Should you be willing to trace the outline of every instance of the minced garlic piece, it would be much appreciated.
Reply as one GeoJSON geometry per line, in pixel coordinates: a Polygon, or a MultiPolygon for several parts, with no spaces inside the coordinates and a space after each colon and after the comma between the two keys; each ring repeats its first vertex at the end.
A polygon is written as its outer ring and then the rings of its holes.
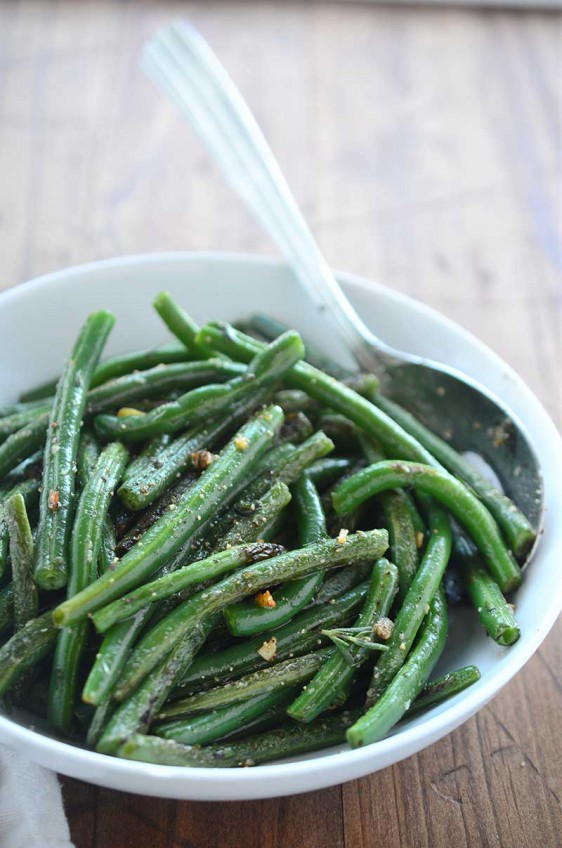
{"type": "Polygon", "coordinates": [[[134,416],[141,416],[145,414],[142,411],[135,408],[129,407],[123,407],[118,410],[117,415],[118,418],[122,418],[134,416]]]}
{"type": "Polygon", "coordinates": [[[374,632],[376,636],[386,642],[391,636],[393,632],[394,628],[394,622],[387,617],[383,616],[376,623],[374,628],[374,632]]]}
{"type": "Polygon", "coordinates": [[[256,603],[261,607],[272,608],[276,607],[276,603],[270,591],[266,589],[266,591],[256,594],[255,599],[256,603]]]}
{"type": "Polygon", "coordinates": [[[272,638],[264,642],[257,652],[265,661],[271,662],[276,659],[277,641],[275,635],[272,638]]]}
{"type": "Polygon", "coordinates": [[[337,537],[337,541],[339,545],[343,545],[346,543],[348,535],[349,535],[349,530],[347,529],[341,528],[337,537]]]}

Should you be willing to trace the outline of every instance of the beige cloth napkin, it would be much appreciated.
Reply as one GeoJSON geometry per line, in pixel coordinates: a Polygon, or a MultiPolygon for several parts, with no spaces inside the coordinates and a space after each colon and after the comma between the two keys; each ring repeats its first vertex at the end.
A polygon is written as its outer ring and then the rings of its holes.
{"type": "Polygon", "coordinates": [[[34,764],[4,746],[0,745],[0,848],[74,848],[64,810],[59,782],[55,773],[34,764]]]}

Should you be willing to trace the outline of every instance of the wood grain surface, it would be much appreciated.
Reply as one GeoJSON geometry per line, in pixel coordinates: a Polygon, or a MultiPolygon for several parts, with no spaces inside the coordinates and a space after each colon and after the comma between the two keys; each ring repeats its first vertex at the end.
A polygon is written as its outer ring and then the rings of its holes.
{"type": "MultiPolygon", "coordinates": [[[[376,278],[437,308],[481,337],[526,379],[558,423],[562,425],[562,214],[560,141],[562,53],[560,17],[550,13],[411,8],[343,3],[33,1],[0,1],[0,250],[3,288],[63,266],[118,254],[187,248],[274,252],[229,191],[190,131],[143,77],[137,66],[139,47],[158,25],[180,15],[189,15],[212,42],[253,107],[331,264],[376,278]]],[[[560,622],[540,650],[502,694],[463,727],[422,753],[373,776],[321,792],[256,803],[179,803],[127,795],[64,779],[64,795],[76,848],[229,848],[240,845],[262,848],[427,848],[498,846],[509,848],[556,848],[562,843],[560,722],[562,661],[560,622]]]]}

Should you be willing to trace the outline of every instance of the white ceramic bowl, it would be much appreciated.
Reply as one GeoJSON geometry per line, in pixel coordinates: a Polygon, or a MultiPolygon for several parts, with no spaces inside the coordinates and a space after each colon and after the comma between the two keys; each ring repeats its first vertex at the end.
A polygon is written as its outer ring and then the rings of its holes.
{"type": "MultiPolygon", "coordinates": [[[[515,602],[523,636],[512,648],[502,649],[486,637],[473,611],[467,608],[451,614],[450,637],[438,669],[443,671],[474,662],[483,673],[480,682],[441,706],[400,725],[386,740],[352,751],[343,746],[318,754],[250,769],[196,769],[160,766],[119,760],[76,747],[29,728],[23,717],[0,717],[0,741],[45,766],[71,776],[113,788],[178,799],[231,800],[281,796],[334,785],[382,769],[430,745],[468,719],[487,702],[518,672],[544,639],[562,606],[561,570],[562,559],[562,441],[543,407],[512,370],[473,336],[422,304],[375,284],[347,274],[339,274],[348,296],[368,324],[391,345],[454,365],[494,391],[522,419],[535,446],[543,470],[547,510],[546,529],[515,602]]],[[[282,263],[241,255],[176,253],[119,258],[57,272],[3,293],[0,297],[1,376],[0,403],[11,401],[22,391],[56,375],[87,313],[102,306],[115,311],[118,320],[107,349],[108,354],[150,346],[164,341],[168,335],[150,305],[155,293],[166,287],[197,320],[240,318],[254,311],[268,312],[296,328],[309,338],[344,356],[314,313],[290,271],[282,263]]]]}

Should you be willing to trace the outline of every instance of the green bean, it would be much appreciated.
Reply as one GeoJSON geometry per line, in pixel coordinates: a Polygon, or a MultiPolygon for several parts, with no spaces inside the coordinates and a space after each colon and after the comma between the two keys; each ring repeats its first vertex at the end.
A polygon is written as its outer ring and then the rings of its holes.
{"type": "MultiPolygon", "coordinates": [[[[121,407],[136,402],[140,410],[159,402],[155,399],[166,397],[175,392],[200,385],[209,377],[228,379],[243,372],[243,366],[225,362],[225,367],[211,368],[206,361],[161,365],[147,371],[123,376],[93,389],[88,392],[86,408],[84,414],[88,417],[116,407],[121,407]]],[[[0,440],[14,433],[36,419],[42,414],[51,410],[53,405],[53,398],[49,398],[43,404],[0,419],[0,440]]],[[[209,362],[224,362],[217,359],[209,362]]]]}
{"type": "MultiPolygon", "coordinates": [[[[225,610],[224,616],[230,632],[237,636],[249,636],[270,630],[285,623],[308,604],[322,584],[324,576],[322,570],[297,581],[291,581],[279,588],[273,595],[275,607],[264,607],[257,604],[255,599],[244,601],[225,610]]],[[[293,489],[300,547],[304,547],[326,537],[326,524],[321,502],[314,484],[303,473],[294,485],[293,489]]]]}
{"type": "Polygon", "coordinates": [[[86,486],[93,472],[100,453],[99,445],[93,433],[89,430],[84,429],[81,433],[78,447],[76,463],[78,483],[82,489],[86,486]]]}
{"type": "Polygon", "coordinates": [[[508,604],[495,580],[484,567],[476,549],[468,539],[459,533],[455,533],[454,540],[454,560],[461,568],[468,593],[473,604],[477,611],[481,621],[487,632],[499,645],[509,646],[515,643],[520,635],[520,629],[513,612],[513,608],[508,604]]]}
{"type": "Polygon", "coordinates": [[[304,392],[296,389],[281,389],[274,394],[274,400],[283,410],[286,414],[302,412],[310,414],[318,414],[320,411],[320,407],[317,402],[304,392]]]}
{"type": "Polygon", "coordinates": [[[9,436],[0,446],[0,480],[19,465],[33,455],[43,445],[49,422],[49,412],[44,412],[21,429],[9,436]]]}
{"type": "Polygon", "coordinates": [[[25,672],[49,654],[54,646],[57,636],[57,632],[52,619],[50,610],[40,616],[27,622],[22,629],[18,630],[0,649],[0,698],[22,677],[25,672]]]}
{"type": "Polygon", "coordinates": [[[98,632],[105,632],[115,623],[130,617],[145,606],[167,598],[189,587],[194,586],[245,565],[254,563],[281,553],[284,549],[278,545],[253,543],[229,548],[204,559],[195,562],[143,585],[95,612],[92,617],[98,632]]]}
{"type": "MultiPolygon", "coordinates": [[[[319,348],[309,342],[305,341],[306,354],[305,358],[310,364],[323,371],[339,379],[342,379],[349,376],[354,372],[344,367],[327,355],[319,348]]],[[[256,314],[250,317],[249,323],[251,328],[267,339],[270,340],[276,338],[288,329],[286,325],[269,316],[261,314],[256,314]]]]}
{"type": "MultiPolygon", "coordinates": [[[[287,711],[288,715],[295,720],[308,723],[334,705],[339,706],[347,700],[359,666],[369,658],[369,652],[366,648],[351,644],[348,650],[349,657],[344,657],[340,651],[336,651],[322,666],[287,711]]],[[[379,559],[374,566],[368,594],[363,608],[354,626],[372,630],[380,618],[387,615],[395,597],[399,581],[399,573],[396,566],[384,559],[379,559]]]]}
{"type": "MultiPolygon", "coordinates": [[[[121,477],[128,459],[128,450],[121,444],[117,442],[110,444],[102,451],[80,496],[72,533],[70,548],[70,564],[67,597],[71,598],[93,582],[97,575],[97,565],[101,548],[104,522],[113,492],[121,477]]],[[[78,684],[78,672],[85,648],[89,630],[89,621],[83,620],[71,627],[64,628],[58,635],[51,675],[48,714],[50,724],[60,730],[69,731],[72,718],[78,684]]]]}
{"type": "Polygon", "coordinates": [[[280,435],[280,439],[297,445],[301,443],[311,436],[314,432],[315,428],[309,418],[302,412],[292,412],[285,415],[287,416],[280,435]]]}
{"type": "MultiPolygon", "coordinates": [[[[143,610],[132,620],[115,625],[105,638],[82,695],[84,701],[97,704],[87,735],[87,741],[92,747],[96,747],[116,707],[111,695],[114,686],[130,648],[139,632],[151,617],[153,610],[143,610]]],[[[192,646],[194,654],[199,644],[203,642],[208,632],[215,624],[217,620],[210,619],[203,630],[197,631],[192,646]]]]}
{"type": "Polygon", "coordinates": [[[250,320],[241,319],[233,322],[233,326],[237,329],[249,335],[253,338],[266,343],[270,340],[269,338],[258,331],[252,326],[250,320]]]}
{"type": "Polygon", "coordinates": [[[98,565],[98,571],[102,574],[110,569],[115,561],[116,541],[115,531],[109,515],[106,515],[102,529],[102,534],[98,565]]]}
{"type": "Polygon", "coordinates": [[[0,418],[5,418],[16,414],[28,412],[33,409],[37,409],[45,405],[45,399],[39,399],[34,401],[26,402],[18,401],[6,404],[0,407],[0,418]]]}
{"type": "Polygon", "coordinates": [[[277,482],[259,499],[255,503],[255,509],[250,511],[249,514],[236,518],[222,537],[220,542],[222,546],[236,545],[258,540],[262,538],[269,542],[267,531],[270,524],[280,515],[291,500],[291,494],[288,486],[282,482],[277,482]]]}
{"type": "MultiPolygon", "coordinates": [[[[168,571],[174,571],[197,559],[204,558],[231,545],[236,545],[256,541],[269,541],[270,537],[266,538],[269,522],[280,513],[291,499],[289,488],[283,483],[277,483],[261,498],[254,503],[240,515],[236,503],[225,512],[221,510],[205,528],[205,536],[201,534],[178,552],[169,565],[168,571]]],[[[120,544],[121,552],[129,550],[152,523],[169,508],[174,509],[182,492],[187,488],[186,481],[192,486],[197,478],[196,472],[191,472],[155,504],[158,508],[152,518],[150,509],[145,512],[137,524],[128,535],[120,544]]],[[[260,466],[258,462],[256,474],[260,466]]]]}
{"type": "Polygon", "coordinates": [[[383,693],[401,668],[411,648],[427,610],[440,585],[451,552],[451,529],[447,514],[435,503],[431,502],[428,516],[429,538],[424,555],[394,622],[394,629],[387,643],[388,651],[380,657],[375,667],[367,697],[367,705],[373,704],[383,693]]]}
{"type": "Polygon", "coordinates": [[[86,738],[86,742],[88,746],[95,748],[114,710],[114,704],[111,697],[106,697],[95,709],[88,728],[86,738]]]}
{"type": "MultiPolygon", "coordinates": [[[[268,653],[261,654],[265,644],[262,636],[240,642],[213,654],[203,654],[196,658],[180,682],[181,691],[190,691],[194,687],[231,679],[269,666],[270,662],[279,661],[299,655],[329,642],[328,638],[322,635],[322,628],[348,623],[366,595],[368,585],[365,582],[350,588],[339,596],[333,596],[329,602],[304,611],[272,634],[272,660],[265,659],[268,653]]],[[[351,567],[341,571],[350,571],[351,567]]]]}
{"type": "MultiPolygon", "coordinates": [[[[252,531],[252,518],[257,510],[262,498],[270,491],[275,479],[285,483],[280,477],[279,471],[289,459],[295,456],[296,447],[288,442],[277,445],[263,456],[256,466],[252,475],[254,482],[245,488],[229,509],[218,514],[209,524],[205,540],[201,540],[196,546],[198,550],[188,554],[189,560],[195,556],[204,556],[219,550],[228,543],[235,544],[248,541],[237,532],[240,522],[244,519],[243,532],[252,531]]],[[[269,523],[262,528],[259,537],[268,540],[274,537],[269,523]]],[[[299,446],[299,451],[306,450],[306,447],[299,446]]],[[[299,461],[297,455],[297,466],[299,461]]]]}
{"type": "Polygon", "coordinates": [[[115,753],[123,742],[135,732],[147,729],[167,698],[175,683],[180,677],[204,642],[216,621],[215,615],[211,614],[196,623],[169,655],[139,687],[130,698],[118,707],[108,723],[97,745],[97,750],[103,753],[115,753]]]}
{"type": "Polygon", "coordinates": [[[29,620],[37,617],[38,607],[38,594],[33,575],[34,547],[32,533],[27,513],[25,500],[20,492],[11,496],[5,504],[6,516],[10,539],[10,552],[12,567],[13,602],[14,608],[14,626],[16,631],[21,629],[29,620]]]}
{"type": "Polygon", "coordinates": [[[242,728],[245,735],[250,730],[270,725],[273,721],[283,719],[286,705],[298,690],[296,686],[279,687],[244,701],[238,701],[208,713],[204,713],[179,720],[171,721],[158,726],[154,732],[159,736],[175,740],[184,744],[206,744],[220,738],[228,738],[242,728]]]}
{"type": "Polygon", "coordinates": [[[408,717],[436,705],[461,692],[479,680],[481,676],[478,668],[473,665],[469,665],[454,671],[446,673],[433,681],[426,683],[420,693],[406,712],[408,717]]]}
{"type": "Polygon", "coordinates": [[[73,596],[96,578],[97,564],[103,540],[104,527],[114,489],[123,475],[129,456],[126,447],[118,442],[107,444],[97,459],[82,490],[73,526],[70,550],[70,573],[67,591],[69,596],[73,596]]]}
{"type": "Polygon", "coordinates": [[[16,485],[24,481],[32,479],[40,480],[42,469],[43,452],[41,448],[26,458],[11,471],[6,474],[2,480],[0,490],[3,496],[16,485]]]}
{"type": "Polygon", "coordinates": [[[439,589],[430,603],[430,608],[420,632],[419,640],[406,662],[389,684],[385,691],[372,707],[347,731],[346,737],[351,747],[355,748],[378,741],[400,720],[418,696],[443,650],[447,635],[447,609],[443,591],[439,589]]]}
{"type": "Polygon", "coordinates": [[[23,480],[7,490],[4,494],[0,496],[0,578],[1,580],[8,571],[8,560],[9,536],[8,525],[6,519],[6,504],[9,499],[17,495],[21,495],[23,499],[25,507],[27,511],[35,510],[39,497],[38,481],[34,479],[23,480]]]}
{"type": "Polygon", "coordinates": [[[219,506],[226,506],[237,494],[254,465],[268,448],[282,424],[283,415],[279,407],[267,407],[242,427],[221,453],[177,505],[175,510],[169,511],[154,523],[141,540],[118,562],[114,571],[108,571],[86,589],[61,604],[53,613],[57,626],[67,626],[139,585],[155,572],[189,541],[199,527],[203,527],[219,506]]]}
{"type": "MultiPolygon", "coordinates": [[[[192,487],[198,478],[198,474],[191,468],[189,472],[178,478],[173,486],[167,489],[165,493],[138,515],[136,523],[122,536],[117,545],[117,553],[120,557],[136,545],[149,528],[163,515],[170,509],[174,510],[187,489],[192,487]]],[[[124,475],[125,480],[132,463],[131,462],[124,475]]]]}
{"type": "Polygon", "coordinates": [[[136,441],[145,439],[161,433],[172,433],[225,413],[241,401],[246,401],[249,395],[255,396],[258,389],[274,385],[302,356],[305,350],[297,333],[287,333],[255,356],[242,377],[238,377],[221,384],[210,384],[188,392],[175,401],[164,404],[145,414],[122,418],[100,414],[95,420],[96,431],[104,438],[119,438],[136,441]]]}
{"type": "Polygon", "coordinates": [[[174,340],[147,350],[140,350],[116,355],[103,361],[97,366],[92,383],[93,387],[135,371],[143,371],[161,364],[169,364],[188,360],[189,356],[184,345],[174,340]]]}
{"type": "MultiPolygon", "coordinates": [[[[100,452],[99,446],[95,437],[89,430],[84,430],[80,437],[77,460],[77,469],[78,481],[82,489],[84,489],[94,471],[100,452]]],[[[98,565],[99,571],[102,573],[108,569],[114,561],[116,544],[114,527],[108,514],[106,515],[103,523],[98,565]]]]}
{"type": "Polygon", "coordinates": [[[123,483],[118,493],[123,502],[132,509],[139,510],[147,507],[164,494],[168,487],[189,467],[193,465],[193,455],[203,450],[212,450],[222,439],[240,426],[267,398],[267,390],[258,386],[248,387],[247,395],[218,420],[209,424],[203,423],[174,439],[150,456],[141,456],[132,462],[128,469],[123,483]]]}
{"type": "Polygon", "coordinates": [[[207,347],[196,338],[200,328],[191,318],[175,301],[169,292],[162,290],[153,301],[153,306],[169,329],[184,345],[193,356],[205,358],[209,355],[207,347]]]}
{"type": "Polygon", "coordinates": [[[493,516],[503,531],[509,545],[518,557],[524,557],[531,547],[536,537],[536,532],[526,517],[514,503],[485,478],[459,453],[444,440],[429,430],[411,414],[392,401],[380,395],[375,395],[375,403],[413,437],[419,441],[448,471],[458,477],[472,488],[493,516]]]}
{"type": "Polygon", "coordinates": [[[315,461],[307,470],[307,474],[309,478],[315,485],[319,489],[334,483],[348,471],[352,466],[355,461],[349,458],[335,457],[329,457],[315,461]]]}
{"type": "Polygon", "coordinates": [[[372,373],[357,373],[343,379],[342,381],[343,385],[351,389],[358,394],[367,399],[370,400],[377,390],[379,385],[379,379],[372,373]]]}
{"type": "Polygon", "coordinates": [[[118,750],[118,757],[157,764],[196,767],[245,767],[335,746],[345,742],[346,731],[357,718],[359,712],[353,711],[319,719],[306,727],[294,723],[231,743],[217,743],[202,747],[183,745],[172,740],[138,734],[131,736],[118,750]]]}
{"type": "Polygon", "coordinates": [[[265,561],[246,568],[226,578],[181,604],[146,634],[129,659],[116,698],[121,699],[135,688],[198,621],[212,613],[224,610],[234,602],[264,589],[273,583],[309,575],[322,568],[329,568],[356,562],[366,558],[378,558],[387,549],[387,531],[374,530],[349,536],[344,544],[331,539],[316,543],[300,550],[290,551],[265,561]]]}
{"type": "Polygon", "coordinates": [[[424,521],[414,501],[413,497],[407,496],[405,499],[405,504],[410,513],[410,515],[416,536],[416,541],[418,548],[422,548],[426,530],[424,521]]]}
{"type": "Polygon", "coordinates": [[[372,563],[368,562],[364,562],[354,565],[339,569],[329,575],[308,607],[322,605],[328,603],[346,593],[365,580],[370,577],[372,570],[372,563]]]}
{"type": "Polygon", "coordinates": [[[474,540],[502,591],[507,592],[516,588],[521,583],[521,571],[511,552],[507,550],[494,520],[486,508],[466,486],[447,472],[414,463],[386,461],[364,469],[338,486],[333,495],[334,506],[338,514],[344,514],[355,508],[366,499],[387,489],[411,486],[417,491],[426,493],[443,503],[474,540]]]}
{"type": "Polygon", "coordinates": [[[357,428],[353,422],[342,414],[330,412],[324,412],[317,420],[317,427],[324,431],[334,442],[339,453],[357,453],[359,446],[357,428]]]}
{"type": "Polygon", "coordinates": [[[98,415],[95,419],[95,430],[103,440],[114,439],[137,442],[152,438],[160,434],[173,434],[211,419],[221,414],[233,404],[242,399],[248,393],[249,385],[243,378],[235,378],[224,383],[209,384],[189,391],[175,400],[164,403],[147,412],[123,417],[107,414],[98,415]]]}
{"type": "Polygon", "coordinates": [[[245,369],[239,364],[215,358],[203,361],[182,362],[156,366],[146,370],[124,375],[107,382],[91,390],[88,394],[86,409],[86,415],[95,415],[112,408],[128,405],[138,400],[162,397],[168,393],[179,390],[185,391],[213,382],[227,381],[243,374],[245,369]]]}
{"type": "MultiPolygon", "coordinates": [[[[330,407],[349,418],[358,426],[381,440],[391,455],[435,466],[439,465],[427,450],[392,419],[376,406],[353,390],[305,362],[300,362],[287,375],[286,381],[289,386],[305,391],[322,405],[330,407]]],[[[258,342],[234,330],[231,326],[218,322],[210,322],[201,329],[198,337],[215,350],[229,355],[238,360],[248,362],[263,346],[258,342]]]]}
{"type": "Polygon", "coordinates": [[[121,673],[132,646],[154,612],[152,608],[148,607],[143,609],[132,618],[114,625],[105,635],[87,679],[82,694],[82,701],[98,706],[109,696],[121,673]]]}
{"type": "Polygon", "coordinates": [[[250,674],[230,683],[223,683],[217,687],[168,704],[158,714],[157,719],[164,721],[220,708],[264,694],[272,690],[302,683],[313,677],[320,667],[334,655],[336,648],[324,648],[314,652],[280,662],[250,674]]]}
{"type": "Polygon", "coordinates": [[[49,403],[38,406],[34,405],[27,409],[20,410],[0,419],[0,441],[15,433],[35,421],[38,417],[47,412],[48,413],[51,407],[49,403]]]}
{"type": "Polygon", "coordinates": [[[13,625],[14,617],[13,592],[13,586],[11,582],[0,590],[0,634],[13,625]]]}
{"type": "Polygon", "coordinates": [[[250,485],[244,494],[245,501],[250,502],[264,494],[271,485],[272,480],[283,482],[289,485],[295,483],[313,462],[331,452],[334,448],[333,442],[322,431],[318,431],[298,446],[281,445],[264,458],[262,473],[258,475],[254,483],[250,485]],[[290,446],[290,451],[284,450],[290,446]]]}
{"type": "MultiPolygon", "coordinates": [[[[92,388],[108,381],[136,371],[146,370],[160,364],[166,364],[185,361],[189,359],[189,355],[184,345],[172,342],[152,349],[125,353],[117,355],[99,363],[94,372],[91,382],[92,388]]],[[[35,402],[50,397],[55,394],[58,379],[20,395],[21,402],[35,402]]]]}
{"type": "Polygon", "coordinates": [[[389,534],[390,557],[397,567],[400,575],[399,588],[399,599],[403,600],[417,570],[419,562],[415,528],[412,519],[412,515],[407,503],[407,494],[400,490],[393,490],[382,493],[381,498],[386,527],[389,534]]]}
{"type": "Polygon", "coordinates": [[[50,414],[45,451],[39,521],[36,549],[35,578],[40,587],[46,589],[56,589],[66,585],[68,550],[75,495],[75,467],[81,423],[92,374],[115,319],[113,315],[105,310],[90,314],[80,333],[70,356],[67,360],[58,384],[53,407],[50,414]]]}
{"type": "MultiPolygon", "coordinates": [[[[211,448],[224,431],[224,419],[209,426],[202,424],[166,444],[152,456],[140,455],[130,464],[118,494],[123,503],[130,509],[137,511],[145,509],[164,496],[170,485],[179,478],[191,466],[193,454],[201,450],[211,448]]],[[[189,477],[192,483],[196,479],[189,477]]]]}

